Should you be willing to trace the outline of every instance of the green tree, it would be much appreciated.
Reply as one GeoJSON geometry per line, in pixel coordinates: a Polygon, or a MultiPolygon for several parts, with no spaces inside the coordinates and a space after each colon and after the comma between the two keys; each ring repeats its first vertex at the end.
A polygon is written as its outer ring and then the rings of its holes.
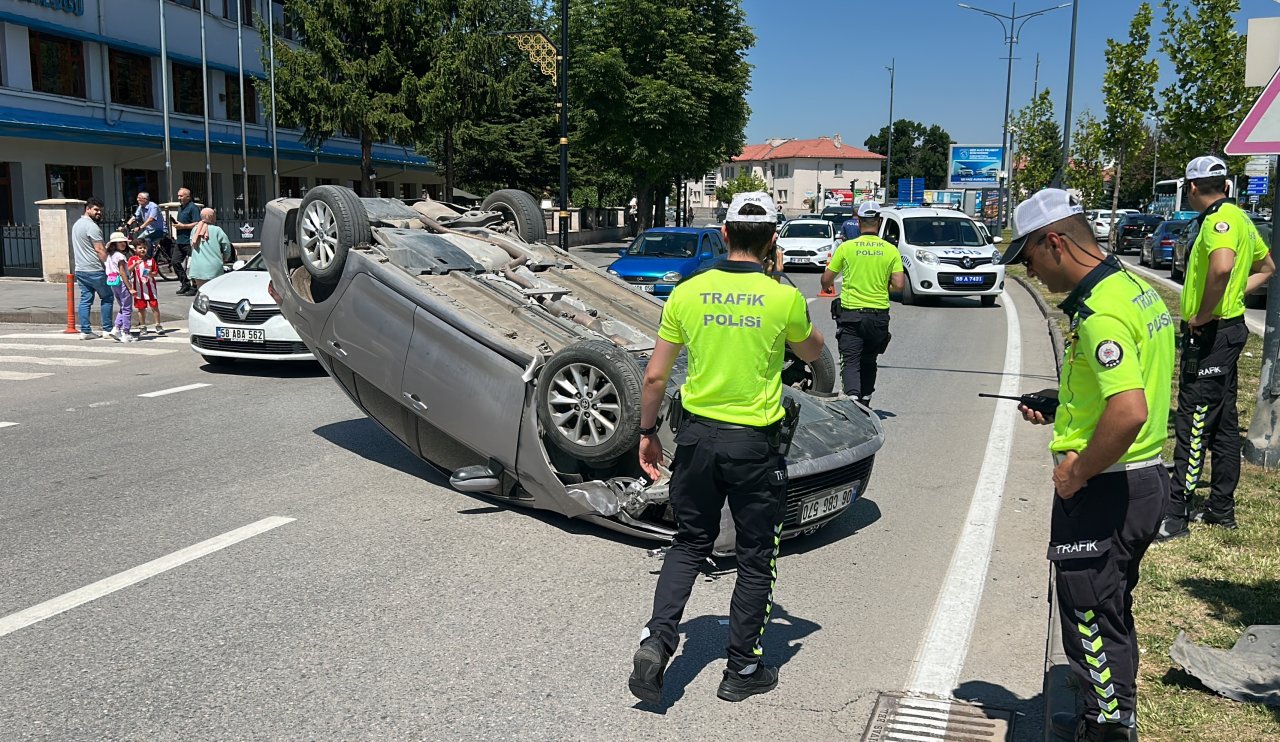
{"type": "Polygon", "coordinates": [[[763,179],[752,172],[744,168],[735,178],[724,183],[716,188],[716,198],[723,203],[729,203],[737,193],[760,191],[767,191],[767,184],[763,179]]]}
{"type": "MultiPolygon", "coordinates": [[[[300,127],[309,146],[317,147],[339,132],[359,139],[361,148],[361,194],[373,195],[372,144],[378,140],[412,141],[422,130],[406,112],[409,76],[405,62],[416,53],[415,22],[419,3],[415,0],[285,0],[285,12],[291,26],[304,41],[296,49],[277,37],[275,51],[276,118],[300,127]]],[[[267,29],[260,21],[265,57],[267,29]]],[[[262,80],[258,82],[260,99],[267,100],[262,80]]]]}
{"type": "Polygon", "coordinates": [[[1080,113],[1073,128],[1072,151],[1065,177],[1066,186],[1080,192],[1081,202],[1088,208],[1101,206],[1105,191],[1104,172],[1103,136],[1101,123],[1086,109],[1080,113]]]}
{"type": "Polygon", "coordinates": [[[1013,126],[1017,148],[1014,155],[1013,187],[1019,198],[1025,198],[1036,191],[1048,186],[1061,164],[1062,139],[1061,130],[1056,118],[1050,90],[1046,87],[1013,117],[1013,126]]]}
{"type": "MultiPolygon", "coordinates": [[[[1188,0],[1184,9],[1175,0],[1162,0],[1161,5],[1165,12],[1160,47],[1173,66],[1175,79],[1163,92],[1161,157],[1183,165],[1196,156],[1223,153],[1225,145],[1244,116],[1252,100],[1244,85],[1246,37],[1236,32],[1240,0],[1188,0]]],[[[1233,167],[1238,161],[1227,160],[1233,167]]]]}
{"type": "Polygon", "coordinates": [[[652,225],[654,216],[663,212],[662,196],[677,177],[707,172],[742,151],[749,109],[744,98],[749,86],[750,66],[744,58],[754,41],[739,0],[581,0],[570,5],[572,57],[570,97],[580,155],[630,179],[637,195],[640,228],[652,225]]]}
{"type": "Polygon", "coordinates": [[[1120,198],[1120,188],[1126,157],[1140,147],[1147,132],[1143,122],[1144,116],[1155,110],[1154,88],[1158,75],[1158,63],[1148,58],[1150,46],[1151,6],[1144,1],[1139,7],[1130,25],[1128,42],[1124,42],[1108,39],[1105,55],[1107,67],[1104,77],[1103,88],[1106,115],[1102,123],[1103,148],[1113,161],[1112,196],[1112,220],[1120,198]]]}
{"type": "MultiPolygon", "coordinates": [[[[944,187],[947,177],[949,150],[952,140],[949,134],[937,124],[926,127],[922,122],[898,118],[893,125],[892,171],[890,175],[895,182],[886,185],[886,200],[893,201],[892,193],[896,193],[896,180],[900,177],[925,177],[925,188],[936,189],[944,187]]],[[[884,156],[888,153],[888,126],[884,126],[876,133],[866,138],[863,145],[870,151],[884,156]]]]}

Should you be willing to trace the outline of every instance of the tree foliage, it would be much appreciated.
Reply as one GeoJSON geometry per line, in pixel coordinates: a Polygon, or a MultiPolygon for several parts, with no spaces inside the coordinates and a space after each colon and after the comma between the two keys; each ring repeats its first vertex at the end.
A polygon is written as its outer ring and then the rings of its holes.
{"type": "Polygon", "coordinates": [[[1208,154],[1222,154],[1226,144],[1245,115],[1252,100],[1244,85],[1246,38],[1236,32],[1236,17],[1240,10],[1240,0],[1187,0],[1186,8],[1174,0],[1162,0],[1161,5],[1165,13],[1159,45],[1173,67],[1176,80],[1161,92],[1165,103],[1162,112],[1162,156],[1182,164],[1197,156],[1208,154]]]}
{"type": "Polygon", "coordinates": [[[751,67],[744,58],[754,41],[739,0],[581,0],[570,5],[572,39],[570,74],[571,105],[580,155],[630,179],[638,195],[638,215],[642,228],[650,224],[655,211],[661,214],[660,196],[675,178],[707,172],[741,152],[749,109],[745,101],[751,67]]]}
{"type": "Polygon", "coordinates": [[[1130,23],[1128,40],[1124,42],[1108,39],[1105,54],[1107,68],[1104,77],[1103,89],[1106,114],[1102,124],[1103,148],[1114,160],[1114,170],[1112,202],[1113,214],[1118,205],[1120,180],[1127,156],[1141,145],[1146,131],[1143,121],[1144,116],[1155,110],[1155,86],[1158,76],[1158,62],[1148,58],[1150,49],[1152,12],[1149,3],[1143,2],[1130,23]]]}
{"type": "Polygon", "coordinates": [[[737,193],[761,191],[767,191],[767,184],[763,179],[744,167],[741,172],[734,178],[718,186],[716,190],[716,197],[718,201],[729,204],[737,193]]]}
{"type": "MultiPolygon", "coordinates": [[[[926,189],[939,189],[945,186],[948,173],[949,148],[953,140],[947,131],[937,124],[927,126],[920,122],[899,118],[893,124],[893,157],[891,177],[895,182],[886,186],[886,200],[892,202],[889,185],[896,194],[896,180],[901,177],[924,177],[926,189]]],[[[889,126],[884,126],[876,133],[866,138],[864,145],[869,151],[883,155],[888,153],[889,126]]]]}
{"type": "Polygon", "coordinates": [[[1013,116],[1013,127],[1016,131],[1015,137],[1017,144],[1013,181],[1020,198],[1025,198],[1036,191],[1048,186],[1060,167],[1062,155],[1062,137],[1061,128],[1056,119],[1050,90],[1045,88],[1013,116]]]}
{"type": "Polygon", "coordinates": [[[1102,127],[1100,123],[1092,113],[1086,110],[1080,113],[1073,128],[1072,150],[1065,176],[1066,186],[1080,192],[1081,202],[1088,208],[1101,206],[1105,191],[1104,174],[1105,162],[1102,127]]]}

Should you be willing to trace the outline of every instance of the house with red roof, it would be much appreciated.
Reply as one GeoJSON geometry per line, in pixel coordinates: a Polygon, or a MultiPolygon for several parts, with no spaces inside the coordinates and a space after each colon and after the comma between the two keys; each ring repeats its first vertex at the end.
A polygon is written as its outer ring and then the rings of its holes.
{"type": "Polygon", "coordinates": [[[814,139],[772,139],[760,144],[747,145],[741,154],[701,179],[687,182],[686,189],[693,206],[712,207],[717,205],[715,191],[717,186],[735,178],[743,172],[752,172],[763,180],[780,208],[789,213],[810,211],[805,201],[821,191],[879,188],[881,184],[884,156],[844,143],[839,135],[814,139]]]}

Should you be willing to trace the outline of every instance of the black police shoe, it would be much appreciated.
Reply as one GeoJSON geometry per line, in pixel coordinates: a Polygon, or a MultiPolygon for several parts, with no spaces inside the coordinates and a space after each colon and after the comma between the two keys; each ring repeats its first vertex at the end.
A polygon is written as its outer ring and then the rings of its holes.
{"type": "Polygon", "coordinates": [[[665,669],[670,658],[659,637],[651,636],[642,641],[633,658],[633,671],[629,678],[628,685],[632,694],[641,700],[656,704],[660,702],[665,669]]]}
{"type": "Polygon", "coordinates": [[[1206,507],[1193,511],[1190,517],[1190,522],[1222,527],[1229,530],[1233,530],[1237,529],[1237,524],[1234,518],[1233,514],[1220,514],[1206,507]]]}
{"type": "Polygon", "coordinates": [[[1173,516],[1166,516],[1161,522],[1160,526],[1154,538],[1155,542],[1162,542],[1188,536],[1190,533],[1187,527],[1187,521],[1185,518],[1173,516]]]}
{"type": "Polygon", "coordinates": [[[1069,713],[1056,713],[1052,715],[1051,724],[1056,739],[1066,742],[1137,742],[1138,736],[1136,727],[1131,727],[1120,724],[1100,724],[1092,717],[1069,713]]]}
{"type": "Polygon", "coordinates": [[[760,664],[752,674],[744,676],[735,671],[725,669],[723,679],[718,688],[717,695],[720,699],[733,702],[740,702],[753,695],[769,692],[777,686],[779,673],[776,667],[760,664]]]}

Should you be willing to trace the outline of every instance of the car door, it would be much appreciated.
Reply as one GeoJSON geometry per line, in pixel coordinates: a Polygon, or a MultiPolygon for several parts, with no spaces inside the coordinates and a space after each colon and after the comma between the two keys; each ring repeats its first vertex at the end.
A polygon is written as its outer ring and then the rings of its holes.
{"type": "Polygon", "coordinates": [[[510,471],[515,471],[517,445],[522,416],[526,411],[527,386],[522,377],[523,369],[513,361],[497,353],[426,309],[418,307],[413,318],[413,331],[402,378],[401,396],[409,406],[415,419],[415,445],[423,457],[451,470],[495,458],[510,471]]]}
{"type": "Polygon", "coordinates": [[[403,442],[409,444],[413,437],[405,425],[404,405],[399,401],[402,372],[413,329],[414,303],[366,273],[357,273],[331,314],[323,332],[319,350],[326,355],[339,381],[370,415],[403,442]]]}

